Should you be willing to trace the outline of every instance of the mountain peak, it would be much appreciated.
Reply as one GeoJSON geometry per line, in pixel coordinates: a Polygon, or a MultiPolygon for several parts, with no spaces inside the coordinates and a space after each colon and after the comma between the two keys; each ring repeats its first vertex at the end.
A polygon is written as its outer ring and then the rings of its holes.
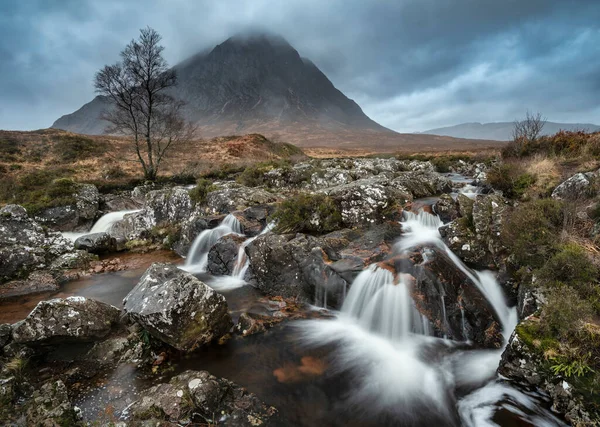
{"type": "Polygon", "coordinates": [[[262,30],[252,30],[239,33],[229,38],[220,45],[235,45],[242,46],[265,45],[269,45],[273,47],[287,47],[293,50],[293,48],[283,36],[262,30]]]}

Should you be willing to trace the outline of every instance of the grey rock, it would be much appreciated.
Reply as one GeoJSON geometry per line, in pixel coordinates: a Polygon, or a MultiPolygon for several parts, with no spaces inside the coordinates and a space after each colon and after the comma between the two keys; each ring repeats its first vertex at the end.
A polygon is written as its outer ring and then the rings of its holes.
{"type": "Polygon", "coordinates": [[[207,211],[211,214],[225,214],[244,209],[251,206],[268,204],[276,201],[275,195],[261,188],[253,188],[241,186],[237,187],[226,188],[208,193],[206,200],[207,211]]]}
{"type": "Polygon", "coordinates": [[[28,408],[26,416],[27,424],[33,426],[53,426],[77,425],[78,417],[68,397],[67,389],[65,385],[61,380],[48,382],[42,385],[40,389],[35,391],[32,397],[32,401],[28,408]]]}
{"type": "Polygon", "coordinates": [[[96,187],[91,184],[77,184],[77,191],[73,196],[75,200],[75,204],[71,205],[54,207],[46,209],[36,215],[36,220],[54,230],[63,231],[84,231],[90,229],[98,215],[99,209],[99,200],[100,196],[96,187]]]}
{"type": "Polygon", "coordinates": [[[26,319],[13,325],[12,337],[14,342],[31,345],[51,345],[66,342],[83,342],[96,340],[105,337],[117,326],[121,313],[119,309],[104,303],[82,297],[69,297],[65,299],[59,298],[46,301],[41,301],[27,317],[26,319]]]}
{"type": "Polygon", "coordinates": [[[552,193],[551,197],[557,200],[567,200],[572,201],[585,199],[591,197],[592,184],[598,177],[598,172],[590,172],[586,173],[577,173],[566,180],[556,187],[552,193]]]}
{"type": "Polygon", "coordinates": [[[205,371],[186,371],[172,379],[169,383],[160,384],[142,392],[139,400],[134,403],[130,409],[133,418],[140,420],[150,419],[156,413],[164,414],[164,421],[177,422],[189,419],[189,414],[195,414],[197,422],[239,427],[264,425],[276,412],[275,408],[267,406],[254,395],[238,385],[228,380],[216,377],[205,371]]]}
{"type": "Polygon", "coordinates": [[[44,271],[35,271],[30,273],[26,279],[9,281],[0,285],[0,299],[51,291],[55,291],[59,289],[59,285],[56,279],[51,273],[44,271]]]}
{"type": "Polygon", "coordinates": [[[239,248],[246,239],[246,237],[232,234],[221,237],[211,249],[208,254],[208,263],[207,268],[210,273],[214,275],[230,275],[234,270],[235,266],[238,261],[238,256],[239,248]]]}
{"type": "Polygon", "coordinates": [[[179,269],[172,264],[154,263],[144,274],[136,286],[124,299],[124,309],[133,319],[157,338],[182,351],[189,351],[219,338],[227,333],[233,325],[225,298],[192,275],[179,269]]]}
{"type": "Polygon", "coordinates": [[[91,253],[96,254],[108,253],[117,251],[118,247],[116,238],[105,232],[99,232],[85,235],[76,239],[74,245],[76,250],[84,250],[91,253]]]}
{"type": "Polygon", "coordinates": [[[452,182],[447,178],[435,172],[419,172],[412,171],[402,173],[392,181],[392,185],[405,189],[411,192],[414,198],[420,198],[438,195],[442,193],[448,193],[452,191],[452,182]]]}

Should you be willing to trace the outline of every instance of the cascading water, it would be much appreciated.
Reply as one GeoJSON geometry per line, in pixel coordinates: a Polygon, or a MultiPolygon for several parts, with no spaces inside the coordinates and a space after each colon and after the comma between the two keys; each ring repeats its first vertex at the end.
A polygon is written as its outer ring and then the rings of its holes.
{"type": "Polygon", "coordinates": [[[241,226],[235,215],[229,214],[223,220],[220,225],[212,229],[202,231],[194,240],[186,258],[186,262],[183,268],[184,270],[196,273],[205,272],[208,262],[208,254],[210,250],[221,237],[231,233],[241,234],[241,226]]]}
{"type": "Polygon", "coordinates": [[[124,216],[128,214],[134,213],[140,210],[124,210],[122,211],[117,211],[108,213],[104,215],[96,221],[90,231],[82,233],[70,232],[63,232],[62,235],[67,238],[73,241],[82,236],[95,233],[104,232],[109,232],[114,224],[119,221],[123,220],[124,216]]]}
{"type": "MultiPolygon", "coordinates": [[[[374,416],[389,413],[415,419],[415,408],[423,405],[436,414],[437,420],[447,420],[448,425],[477,425],[486,423],[494,408],[487,408],[487,412],[478,407],[478,397],[468,394],[458,405],[451,391],[458,387],[476,390],[488,381],[496,385],[495,374],[502,350],[480,350],[465,348],[470,342],[460,343],[429,336],[431,328],[428,319],[417,310],[411,296],[412,283],[409,277],[401,273],[395,277],[390,271],[372,264],[354,280],[339,313],[334,320],[307,321],[302,325],[305,341],[312,346],[336,345],[335,358],[332,362],[334,372],[346,372],[353,376],[353,393],[348,398],[350,404],[359,405],[374,416]]],[[[405,212],[403,224],[404,234],[395,247],[400,253],[421,245],[434,246],[444,251],[452,262],[475,284],[494,309],[502,325],[505,337],[509,336],[516,324],[516,311],[507,306],[501,289],[492,272],[473,272],[442,242],[438,229],[443,224],[438,217],[424,212],[417,213],[405,212]]],[[[463,311],[461,317],[464,337],[468,335],[463,311]]],[[[497,387],[509,389],[508,385],[502,384],[497,387]]],[[[427,260],[427,253],[423,250],[423,258],[427,260]]]]}
{"type": "MultiPolygon", "coordinates": [[[[249,267],[249,260],[245,252],[245,248],[259,236],[254,236],[244,241],[240,247],[238,253],[235,265],[231,276],[239,280],[244,280],[245,274],[249,267]]],[[[263,229],[259,235],[265,234],[273,229],[276,223],[271,222],[263,229]]]]}

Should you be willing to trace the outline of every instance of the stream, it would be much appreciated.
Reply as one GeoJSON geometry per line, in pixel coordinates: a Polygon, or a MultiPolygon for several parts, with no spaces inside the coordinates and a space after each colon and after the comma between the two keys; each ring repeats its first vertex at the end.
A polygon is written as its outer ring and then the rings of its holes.
{"type": "MultiPolygon", "coordinates": [[[[373,265],[363,271],[350,286],[343,304],[337,310],[327,309],[329,318],[283,322],[264,333],[231,339],[222,345],[214,344],[172,361],[172,369],[153,375],[143,373],[130,364],[123,364],[80,387],[73,401],[82,411],[85,420],[92,422],[110,422],[126,416],[128,406],[137,399],[140,391],[188,369],[203,370],[238,383],[278,410],[273,425],[322,426],[376,426],[387,425],[410,426],[560,426],[565,424],[551,413],[547,399],[535,391],[518,387],[495,374],[502,351],[474,349],[469,344],[431,336],[429,321],[418,313],[411,298],[410,285],[401,274],[395,279],[390,272],[373,265]]],[[[120,307],[123,299],[152,262],[173,262],[221,292],[226,298],[235,323],[241,312],[264,312],[260,293],[243,281],[247,259],[240,259],[232,276],[214,277],[205,272],[208,249],[224,234],[241,232],[236,220],[229,215],[221,225],[198,236],[185,261],[166,251],[147,254],[125,254],[118,257],[137,257],[136,268],[125,271],[97,274],[67,283],[58,292],[34,295],[0,303],[0,323],[13,323],[24,318],[40,300],[76,295],[93,298],[120,307]]],[[[501,291],[492,274],[470,270],[444,245],[437,230],[441,223],[436,216],[423,212],[405,214],[405,233],[394,248],[398,253],[426,242],[446,251],[457,267],[471,277],[494,308],[502,324],[505,340],[509,337],[516,323],[515,309],[507,306],[501,291]]],[[[418,208],[431,203],[431,198],[415,204],[418,208]]],[[[326,310],[312,306],[306,310],[326,310]]]]}

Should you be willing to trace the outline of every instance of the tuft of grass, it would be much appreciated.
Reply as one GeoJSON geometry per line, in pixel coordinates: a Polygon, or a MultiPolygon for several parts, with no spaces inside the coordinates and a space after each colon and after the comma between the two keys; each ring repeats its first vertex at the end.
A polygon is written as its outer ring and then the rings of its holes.
{"type": "Polygon", "coordinates": [[[526,190],[536,182],[536,177],[533,175],[524,171],[521,165],[514,163],[502,163],[490,169],[487,173],[487,182],[494,188],[502,191],[504,196],[511,199],[519,199],[525,194],[526,190]]]}
{"type": "Polygon", "coordinates": [[[320,194],[313,194],[301,193],[282,202],[272,216],[272,220],[276,221],[277,224],[275,229],[279,233],[303,232],[310,233],[323,233],[333,231],[341,228],[342,222],[341,212],[331,197],[320,194]]]}
{"type": "Polygon", "coordinates": [[[236,181],[241,184],[248,187],[257,187],[265,184],[264,177],[265,173],[275,169],[281,168],[285,170],[287,169],[291,169],[291,162],[284,160],[272,160],[258,163],[249,166],[237,177],[236,181]]]}
{"type": "Polygon", "coordinates": [[[216,190],[217,188],[210,179],[200,178],[197,182],[195,187],[189,192],[190,197],[193,202],[197,204],[203,204],[208,194],[209,193],[216,190]]]}
{"type": "Polygon", "coordinates": [[[106,150],[106,145],[96,140],[79,135],[62,135],[57,135],[53,138],[55,142],[53,149],[54,154],[61,162],[72,162],[86,159],[104,154],[106,150]]]}

